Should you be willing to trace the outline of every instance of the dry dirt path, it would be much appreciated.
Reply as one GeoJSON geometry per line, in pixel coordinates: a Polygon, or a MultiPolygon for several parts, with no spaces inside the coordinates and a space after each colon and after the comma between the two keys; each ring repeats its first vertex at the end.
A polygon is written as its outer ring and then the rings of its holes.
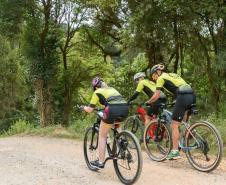
{"type": "MultiPolygon", "coordinates": [[[[94,185],[116,185],[120,183],[114,171],[112,162],[108,162],[105,169],[100,172],[90,172],[86,166],[83,156],[82,142],[74,140],[39,137],[9,137],[9,138],[0,138],[0,185],[94,185]]],[[[202,173],[195,170],[189,165],[186,159],[183,159],[179,161],[169,161],[158,163],[149,160],[146,154],[143,152],[144,164],[142,173],[139,180],[136,184],[142,185],[146,184],[155,185],[226,185],[226,160],[222,161],[218,169],[210,173],[202,173]]]]}

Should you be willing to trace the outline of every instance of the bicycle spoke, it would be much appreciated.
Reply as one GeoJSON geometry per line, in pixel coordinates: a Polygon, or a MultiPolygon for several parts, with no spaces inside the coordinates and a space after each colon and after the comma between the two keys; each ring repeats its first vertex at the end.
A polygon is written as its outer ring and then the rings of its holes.
{"type": "Polygon", "coordinates": [[[133,133],[129,132],[127,134],[126,130],[124,133],[120,133],[121,135],[118,140],[118,149],[119,147],[118,155],[117,159],[114,161],[114,165],[117,174],[122,181],[123,182],[131,182],[135,181],[140,174],[141,168],[141,153],[140,147],[136,138],[137,137],[130,135],[133,133]]]}
{"type": "Polygon", "coordinates": [[[190,148],[187,152],[187,156],[189,160],[190,163],[197,169],[201,171],[210,171],[217,167],[222,154],[221,144],[221,140],[220,137],[214,127],[204,122],[205,123],[198,123],[191,129],[191,133],[187,133],[187,139],[186,144],[188,148],[190,148]],[[193,146],[197,146],[198,147],[193,147],[193,146]]]}
{"type": "Polygon", "coordinates": [[[165,124],[161,123],[157,123],[153,121],[148,124],[145,130],[144,136],[145,140],[145,148],[147,153],[151,159],[156,161],[160,161],[164,160],[170,151],[171,147],[171,137],[169,129],[165,124]]]}
{"type": "Polygon", "coordinates": [[[92,167],[90,164],[90,161],[94,161],[98,159],[97,156],[98,137],[98,132],[94,132],[92,128],[89,128],[86,133],[85,135],[84,142],[84,155],[86,162],[87,165],[90,170],[92,170],[96,171],[97,169],[92,167]]]}
{"type": "Polygon", "coordinates": [[[124,126],[124,129],[130,131],[137,137],[141,144],[143,137],[143,128],[142,124],[144,124],[136,117],[132,116],[128,118],[127,117],[127,121],[126,119],[124,126]]]}

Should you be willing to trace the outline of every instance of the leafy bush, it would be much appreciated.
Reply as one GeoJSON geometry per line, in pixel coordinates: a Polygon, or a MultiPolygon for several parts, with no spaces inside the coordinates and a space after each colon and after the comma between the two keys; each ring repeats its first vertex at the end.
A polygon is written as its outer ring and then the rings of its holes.
{"type": "Polygon", "coordinates": [[[12,125],[8,131],[7,134],[11,135],[23,133],[28,132],[34,128],[34,125],[33,125],[27,121],[23,120],[19,119],[21,120],[16,121],[15,124],[12,125]]]}

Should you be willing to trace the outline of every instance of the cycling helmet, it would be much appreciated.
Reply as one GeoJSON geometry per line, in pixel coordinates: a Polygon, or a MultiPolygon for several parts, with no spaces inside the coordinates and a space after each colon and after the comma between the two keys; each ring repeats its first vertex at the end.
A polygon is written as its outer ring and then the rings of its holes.
{"type": "Polygon", "coordinates": [[[135,74],[134,77],[134,81],[136,81],[138,79],[142,77],[145,77],[146,76],[144,72],[139,72],[135,74]]]}
{"type": "Polygon", "coordinates": [[[95,77],[94,79],[93,77],[92,84],[93,89],[94,91],[96,87],[101,87],[101,85],[103,81],[101,78],[97,77],[95,77]]]}
{"type": "Polygon", "coordinates": [[[156,64],[158,65],[155,65],[151,68],[150,73],[150,75],[154,74],[155,72],[159,70],[162,71],[165,67],[165,66],[161,64],[156,64]]]}

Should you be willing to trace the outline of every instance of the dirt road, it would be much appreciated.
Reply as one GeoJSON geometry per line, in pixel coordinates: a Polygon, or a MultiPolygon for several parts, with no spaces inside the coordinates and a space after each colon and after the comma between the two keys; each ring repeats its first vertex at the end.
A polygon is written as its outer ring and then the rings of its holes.
{"type": "MultiPolygon", "coordinates": [[[[105,169],[100,172],[92,172],[87,169],[83,156],[82,142],[73,140],[41,137],[9,137],[9,138],[0,138],[0,185],[94,185],[115,185],[120,183],[114,171],[112,162],[108,162],[105,169]]],[[[195,170],[189,165],[186,159],[183,159],[179,161],[169,161],[158,163],[149,160],[146,154],[143,153],[144,162],[143,169],[140,179],[136,184],[169,185],[226,185],[226,161],[222,161],[222,162],[218,169],[211,173],[202,173],[195,170]]]]}

